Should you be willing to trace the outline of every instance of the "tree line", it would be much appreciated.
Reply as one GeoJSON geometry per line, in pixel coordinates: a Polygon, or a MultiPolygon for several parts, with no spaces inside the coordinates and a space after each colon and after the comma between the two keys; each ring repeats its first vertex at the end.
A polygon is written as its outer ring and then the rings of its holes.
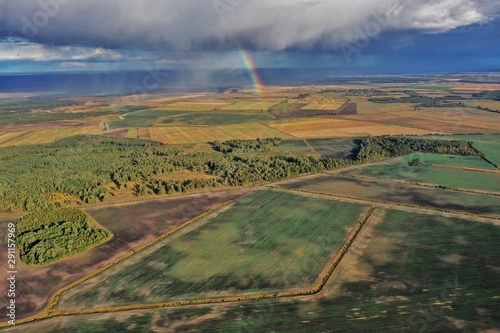
{"type": "Polygon", "coordinates": [[[136,195],[164,195],[204,188],[213,188],[221,186],[241,186],[264,182],[272,182],[304,174],[322,172],[339,168],[417,152],[471,156],[481,154],[468,143],[461,141],[431,140],[402,137],[370,137],[361,139],[359,153],[353,158],[319,158],[298,153],[281,153],[274,149],[282,141],[276,138],[214,142],[212,151],[191,153],[165,144],[137,139],[109,138],[100,136],[84,135],[64,139],[48,144],[4,148],[0,148],[0,206],[3,211],[28,211],[45,210],[62,207],[108,201],[110,197],[110,184],[122,189],[133,185],[130,191],[136,195]],[[197,177],[195,173],[190,179],[178,180],[166,180],[161,176],[185,170],[201,173],[212,177],[197,177]]]}

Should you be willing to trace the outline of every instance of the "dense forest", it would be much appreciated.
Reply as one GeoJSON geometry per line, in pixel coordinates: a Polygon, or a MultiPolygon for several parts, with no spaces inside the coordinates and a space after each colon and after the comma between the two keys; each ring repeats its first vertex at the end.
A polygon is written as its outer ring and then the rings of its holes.
{"type": "Polygon", "coordinates": [[[70,255],[77,253],[102,242],[110,236],[109,232],[103,229],[98,229],[91,226],[89,222],[90,217],[78,209],[72,208],[68,208],[42,212],[36,212],[26,215],[16,224],[17,232],[17,243],[19,247],[20,258],[24,262],[29,264],[42,265],[53,262],[70,255]]]}
{"type": "Polygon", "coordinates": [[[360,140],[360,151],[354,159],[322,159],[297,153],[279,153],[272,149],[281,143],[275,138],[252,140],[235,140],[221,143],[214,142],[212,151],[189,153],[177,148],[160,143],[136,139],[112,138],[91,135],[72,137],[49,144],[0,148],[0,206],[3,211],[32,211],[109,201],[111,195],[110,185],[123,189],[127,188],[136,195],[156,194],[160,195],[221,186],[241,186],[290,178],[302,174],[322,172],[338,168],[416,152],[438,153],[462,155],[480,155],[468,142],[394,137],[371,137],[360,140]],[[186,170],[211,176],[180,180],[165,180],[162,176],[186,170]]]}
{"type": "Polygon", "coordinates": [[[477,151],[470,142],[454,140],[429,140],[416,138],[383,136],[381,137],[373,137],[361,139],[360,150],[356,159],[360,162],[368,162],[379,159],[402,156],[415,152],[469,156],[481,156],[481,152],[477,151]]]}

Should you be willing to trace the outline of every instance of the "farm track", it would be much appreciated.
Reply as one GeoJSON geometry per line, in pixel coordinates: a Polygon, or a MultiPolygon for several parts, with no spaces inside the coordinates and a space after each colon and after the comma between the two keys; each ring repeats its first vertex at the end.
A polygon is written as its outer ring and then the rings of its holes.
{"type": "Polygon", "coordinates": [[[459,217],[472,217],[477,219],[482,222],[500,225],[500,217],[476,214],[464,212],[431,208],[414,205],[391,202],[348,196],[323,193],[305,190],[285,188],[275,185],[268,185],[268,187],[284,191],[304,193],[324,198],[331,198],[344,201],[369,205],[376,205],[377,207],[394,208],[406,208],[416,210],[445,214],[450,214],[459,217]]]}
{"type": "MultiPolygon", "coordinates": [[[[319,294],[323,289],[344,256],[347,252],[361,230],[376,208],[372,206],[366,210],[357,223],[355,227],[340,250],[328,263],[323,271],[310,289],[291,291],[286,291],[275,293],[270,293],[209,298],[193,300],[176,301],[148,304],[140,304],[124,306],[95,308],[76,310],[59,310],[57,307],[61,295],[68,290],[77,286],[100,273],[110,268],[158,242],[209,215],[232,203],[237,199],[224,203],[188,222],[153,240],[146,244],[87,276],[64,287],[53,295],[45,309],[41,311],[36,315],[16,321],[16,325],[19,325],[56,317],[83,315],[102,313],[110,313],[126,311],[177,307],[240,302],[245,301],[253,301],[276,298],[287,298],[319,294]]],[[[0,323],[0,328],[9,326],[8,323],[0,323]]]]}
{"type": "Polygon", "coordinates": [[[462,170],[467,171],[484,173],[495,174],[499,174],[500,172],[500,170],[490,170],[474,168],[462,167],[447,166],[445,165],[433,164],[432,167],[437,168],[443,169],[458,170],[462,170]]]}
{"type": "Polygon", "coordinates": [[[320,159],[322,158],[321,156],[316,150],[310,143],[307,139],[303,139],[304,142],[308,147],[311,151],[312,152],[320,159]]]}

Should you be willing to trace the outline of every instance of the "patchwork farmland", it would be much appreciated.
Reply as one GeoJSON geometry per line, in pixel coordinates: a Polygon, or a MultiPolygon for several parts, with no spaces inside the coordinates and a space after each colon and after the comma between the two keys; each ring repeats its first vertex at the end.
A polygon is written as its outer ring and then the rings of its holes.
{"type": "MultiPolygon", "coordinates": [[[[56,179],[58,187],[42,186],[44,198],[84,211],[112,234],[110,239],[88,250],[41,267],[18,264],[17,326],[0,325],[5,332],[193,331],[290,332],[318,332],[335,330],[350,332],[380,331],[395,332],[494,332],[500,330],[498,318],[498,275],[500,224],[500,190],[498,114],[478,108],[495,106],[495,100],[471,95],[473,84],[438,82],[369,83],[363,82],[322,86],[267,87],[261,97],[244,88],[231,88],[224,92],[191,94],[147,94],[129,104],[114,96],[95,98],[99,109],[109,113],[87,121],[56,121],[42,125],[28,124],[5,125],[0,128],[0,146],[25,145],[31,157],[21,161],[32,177],[19,189],[25,191],[44,175],[53,176],[75,161],[96,164],[96,174],[83,173],[70,179],[81,192],[58,192],[64,179],[56,179]],[[468,149],[433,153],[400,149],[393,156],[375,147],[362,147],[366,140],[380,135],[427,140],[459,140],[468,149]],[[84,138],[114,137],[89,143],[90,151],[98,146],[95,156],[83,156],[81,147],[57,161],[55,151],[31,145],[77,134],[90,134],[84,138]],[[106,201],[86,202],[81,199],[91,184],[110,190],[106,201]],[[413,101],[411,97],[431,103],[450,103],[464,97],[463,106],[433,107],[413,101]],[[279,181],[255,177],[277,173],[281,170],[279,181]],[[115,165],[126,154],[127,164],[115,165]],[[98,156],[113,152],[109,161],[98,156]],[[211,181],[219,186],[202,186],[211,181]]],[[[1,211],[0,226],[16,221],[38,202],[30,199],[16,211],[1,211]]],[[[16,177],[3,177],[0,186],[0,200],[17,198],[6,186],[16,183],[16,177]]],[[[2,170],[16,170],[15,152],[5,150],[0,160],[2,170]]],[[[0,228],[0,246],[5,246],[6,228],[0,228]]],[[[6,281],[6,272],[0,272],[0,279],[6,281]]]]}

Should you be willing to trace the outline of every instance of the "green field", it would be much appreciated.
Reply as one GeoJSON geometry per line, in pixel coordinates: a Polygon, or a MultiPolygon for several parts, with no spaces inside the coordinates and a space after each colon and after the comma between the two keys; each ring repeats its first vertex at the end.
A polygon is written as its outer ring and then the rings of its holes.
{"type": "Polygon", "coordinates": [[[126,261],[91,279],[62,296],[61,307],[74,308],[158,302],[174,299],[198,298],[222,293],[229,294],[248,292],[266,292],[299,287],[306,288],[316,280],[331,256],[336,254],[345,241],[348,230],[356,224],[366,206],[309,197],[271,190],[260,190],[238,200],[230,209],[219,212],[201,226],[173,240],[167,239],[147,250],[130,263],[126,261]]]}
{"type": "Polygon", "coordinates": [[[415,153],[398,158],[394,159],[394,163],[405,164],[407,165],[411,160],[415,159],[419,159],[428,167],[434,165],[447,166],[461,168],[468,168],[490,170],[495,170],[495,167],[486,161],[482,158],[477,156],[465,156],[449,155],[435,154],[415,153]]]}
{"type": "Polygon", "coordinates": [[[468,141],[473,142],[473,146],[477,149],[484,153],[487,159],[498,166],[500,166],[500,135],[449,135],[451,136],[445,135],[447,136],[422,136],[418,138],[423,138],[445,140],[455,140],[468,141]]]}
{"type": "Polygon", "coordinates": [[[359,149],[359,144],[357,143],[358,139],[348,138],[323,138],[319,139],[308,139],[309,142],[318,153],[324,158],[345,158],[352,159],[356,157],[357,152],[359,149]]]}
{"type": "Polygon", "coordinates": [[[491,192],[500,192],[500,173],[492,173],[455,169],[447,169],[435,167],[432,165],[441,165],[451,167],[458,167],[475,168],[489,170],[495,169],[494,167],[479,157],[443,156],[445,155],[423,154],[412,154],[402,157],[393,159],[387,162],[348,170],[342,173],[343,175],[356,176],[363,176],[391,180],[389,179],[425,183],[439,185],[454,188],[491,192]],[[421,160],[422,166],[410,166],[409,162],[415,159],[421,160]]]}
{"type": "Polygon", "coordinates": [[[381,211],[383,220],[375,226],[364,247],[352,254],[357,260],[357,265],[346,265],[339,275],[327,283],[327,293],[303,300],[267,300],[206,307],[189,307],[178,309],[141,310],[118,313],[87,315],[66,318],[58,317],[4,330],[8,332],[70,332],[81,333],[134,330],[144,332],[169,328],[176,332],[208,331],[215,332],[331,332],[333,326],[337,332],[497,332],[500,328],[496,315],[500,310],[497,264],[500,260],[500,226],[438,215],[417,214],[394,210],[381,211]],[[176,330],[171,325],[181,320],[183,324],[176,325],[176,330]]]}
{"type": "Polygon", "coordinates": [[[271,116],[266,113],[215,113],[204,112],[200,113],[189,113],[176,115],[165,119],[160,123],[165,124],[190,125],[225,125],[245,123],[262,121],[273,120],[271,116]]]}
{"type": "Polygon", "coordinates": [[[162,118],[174,116],[185,113],[184,111],[175,111],[153,110],[145,110],[143,111],[138,111],[127,114],[123,116],[123,119],[109,122],[108,123],[110,129],[114,129],[132,127],[141,127],[150,126],[157,122],[162,118]]]}
{"type": "Polygon", "coordinates": [[[500,197],[458,192],[441,189],[434,189],[412,186],[404,184],[382,182],[323,174],[279,183],[280,187],[297,190],[302,190],[311,192],[343,196],[408,205],[419,206],[434,209],[446,210],[464,212],[483,215],[500,216],[500,197]]]}
{"type": "Polygon", "coordinates": [[[298,139],[296,140],[284,140],[280,143],[279,147],[276,148],[277,151],[282,152],[294,152],[311,153],[311,151],[307,145],[303,140],[298,139]]]}
{"type": "Polygon", "coordinates": [[[138,128],[129,128],[128,130],[127,137],[130,138],[138,138],[138,128]]]}

